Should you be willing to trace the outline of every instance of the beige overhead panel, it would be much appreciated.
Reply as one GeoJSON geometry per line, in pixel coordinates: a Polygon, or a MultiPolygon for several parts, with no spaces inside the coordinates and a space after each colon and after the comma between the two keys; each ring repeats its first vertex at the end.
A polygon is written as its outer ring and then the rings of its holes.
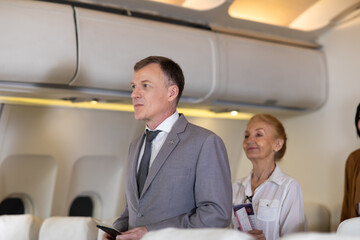
{"type": "Polygon", "coordinates": [[[130,84],[133,74],[133,67],[136,62],[150,55],[157,55],[169,57],[179,64],[182,68],[185,76],[186,82],[182,100],[194,103],[201,102],[209,97],[214,90],[218,73],[217,50],[216,35],[210,31],[202,30],[148,20],[79,8],[76,8],[77,25],[79,38],[79,65],[78,74],[70,86],[109,89],[122,91],[130,95],[131,91],[130,84]]]}
{"type": "Polygon", "coordinates": [[[171,58],[183,68],[186,82],[181,103],[188,107],[203,108],[219,111],[237,110],[242,111],[254,111],[258,109],[275,109],[300,112],[319,108],[326,100],[328,91],[325,59],[321,50],[258,40],[201,29],[111,13],[75,7],[75,13],[70,6],[38,1],[0,1],[0,30],[2,34],[0,41],[0,90],[3,95],[31,97],[60,98],[75,101],[86,101],[95,98],[104,101],[112,102],[121,101],[130,102],[131,89],[130,84],[133,74],[133,67],[136,62],[150,55],[159,55],[171,58]]]}
{"type": "Polygon", "coordinates": [[[212,97],[214,106],[236,106],[240,109],[255,108],[262,108],[301,111],[318,109],[327,100],[327,70],[323,51],[284,45],[245,38],[242,38],[219,34],[219,40],[221,73],[219,87],[220,91],[216,93],[216,96],[212,97]]]}
{"type": "Polygon", "coordinates": [[[76,71],[76,36],[72,6],[33,1],[0,1],[0,81],[55,84],[68,84],[73,77],[76,71]]]}

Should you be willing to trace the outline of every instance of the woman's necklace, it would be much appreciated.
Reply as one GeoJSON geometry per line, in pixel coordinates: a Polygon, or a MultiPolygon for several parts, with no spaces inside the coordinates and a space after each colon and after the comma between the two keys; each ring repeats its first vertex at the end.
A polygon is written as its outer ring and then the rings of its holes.
{"type": "Polygon", "coordinates": [[[255,180],[254,173],[252,173],[251,180],[251,187],[253,195],[254,195],[255,189],[258,187],[268,179],[269,179],[269,178],[272,174],[275,169],[275,166],[269,173],[268,175],[267,173],[267,177],[262,179],[260,175],[260,177],[256,182],[255,180]]]}

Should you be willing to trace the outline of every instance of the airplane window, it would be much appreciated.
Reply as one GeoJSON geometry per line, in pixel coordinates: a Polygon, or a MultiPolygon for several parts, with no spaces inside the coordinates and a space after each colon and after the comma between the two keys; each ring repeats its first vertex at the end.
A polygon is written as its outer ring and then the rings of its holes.
{"type": "Polygon", "coordinates": [[[10,215],[21,214],[25,214],[25,206],[23,201],[19,198],[5,198],[0,204],[0,215],[10,215]]]}
{"type": "Polygon", "coordinates": [[[69,213],[69,216],[75,216],[92,217],[93,215],[93,211],[94,205],[92,199],[88,196],[82,196],[75,198],[71,205],[69,213]]]}

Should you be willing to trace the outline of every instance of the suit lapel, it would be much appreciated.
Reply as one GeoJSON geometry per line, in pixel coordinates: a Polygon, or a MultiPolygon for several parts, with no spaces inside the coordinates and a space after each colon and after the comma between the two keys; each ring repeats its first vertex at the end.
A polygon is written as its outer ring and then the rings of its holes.
{"type": "Polygon", "coordinates": [[[181,140],[178,135],[180,133],[184,131],[188,122],[183,115],[180,115],[179,119],[177,120],[168,135],[164,143],[154,161],[152,164],[143,189],[143,193],[145,193],[147,189],[164,163],[168,158],[171,153],[175,148],[181,140]]]}

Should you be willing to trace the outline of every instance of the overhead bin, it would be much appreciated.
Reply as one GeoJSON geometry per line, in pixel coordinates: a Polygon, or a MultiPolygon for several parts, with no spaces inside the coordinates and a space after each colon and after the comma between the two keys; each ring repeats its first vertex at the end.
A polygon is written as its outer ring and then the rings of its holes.
{"type": "Polygon", "coordinates": [[[0,92],[7,95],[55,98],[66,98],[86,101],[95,98],[105,101],[119,101],[130,102],[130,84],[133,74],[133,66],[137,61],[151,55],[162,55],[173,59],[183,68],[186,82],[181,103],[185,107],[205,108],[217,111],[233,110],[248,111],[265,108],[300,111],[317,109],[326,101],[328,88],[325,58],[321,50],[298,47],[218,33],[212,31],[128,16],[59,4],[40,1],[0,1],[0,92]]]}
{"type": "Polygon", "coordinates": [[[212,103],[216,105],[220,105],[275,108],[293,110],[302,110],[315,109],[321,106],[325,102],[327,95],[327,78],[325,60],[323,53],[319,50],[297,47],[226,35],[219,35],[220,69],[219,90],[212,98],[212,103]]]}
{"type": "Polygon", "coordinates": [[[0,1],[0,81],[8,81],[34,83],[68,84],[73,77],[76,71],[76,63],[77,59],[76,52],[76,36],[72,6],[33,1],[0,1]]]}
{"type": "Polygon", "coordinates": [[[163,23],[148,20],[79,8],[76,8],[77,25],[79,37],[79,73],[71,85],[79,87],[87,87],[118,90],[130,92],[130,82],[132,78],[134,63],[141,59],[150,55],[163,55],[171,58],[180,64],[184,71],[186,82],[182,102],[199,103],[195,107],[203,106],[214,109],[228,109],[275,108],[285,110],[304,110],[315,109],[325,102],[327,94],[327,83],[325,62],[323,54],[320,50],[296,47],[235,36],[220,34],[208,31],[163,23]]]}
{"type": "Polygon", "coordinates": [[[77,76],[71,84],[72,86],[108,89],[126,91],[131,92],[130,84],[133,74],[133,67],[136,62],[150,55],[160,55],[168,57],[179,63],[183,70],[186,82],[182,98],[190,102],[199,102],[208,97],[215,88],[216,78],[218,77],[217,46],[216,35],[209,31],[190,28],[131,17],[79,8],[76,8],[76,12],[79,41],[79,71],[77,76]]]}

